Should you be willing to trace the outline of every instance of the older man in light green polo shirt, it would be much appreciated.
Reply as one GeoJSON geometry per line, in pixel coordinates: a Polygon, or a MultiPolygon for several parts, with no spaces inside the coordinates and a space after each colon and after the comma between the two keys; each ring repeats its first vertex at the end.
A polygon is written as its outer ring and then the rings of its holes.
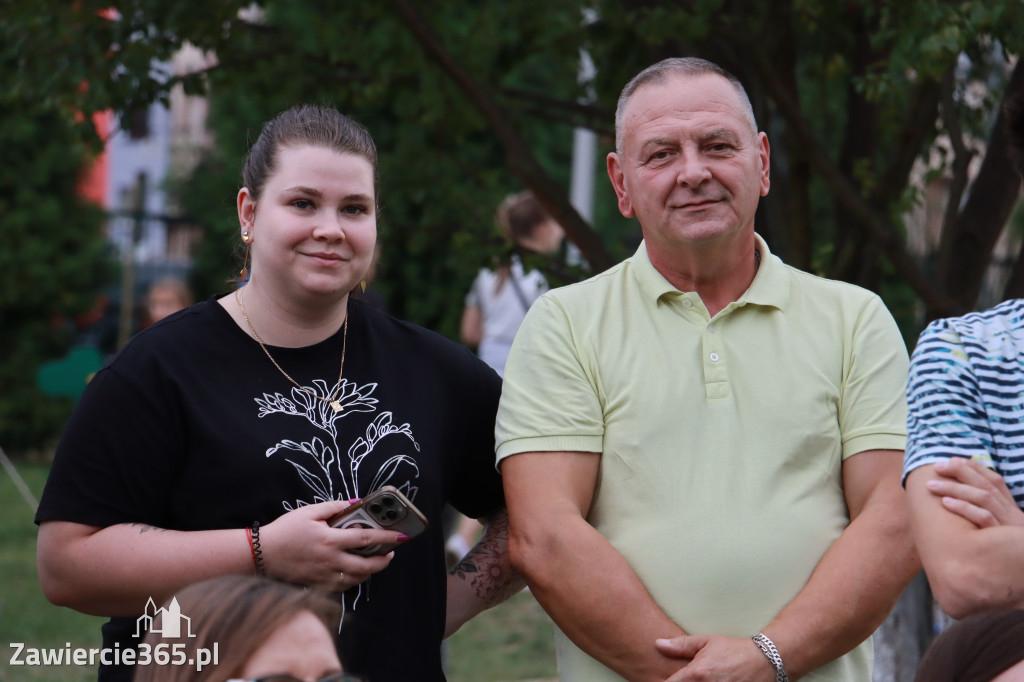
{"type": "Polygon", "coordinates": [[[785,266],[754,232],[754,212],[769,186],[769,146],[738,80],[707,61],[681,58],[660,63],[637,76],[624,90],[616,116],[617,152],[609,155],[608,168],[622,214],[639,219],[645,239],[634,256],[588,281],[551,292],[533,306],[509,356],[497,428],[497,453],[510,513],[512,558],[559,629],[557,647],[561,679],[570,682],[796,679],[862,682],[871,678],[870,637],[920,566],[909,533],[899,476],[905,439],[907,353],[896,324],[876,295],[851,285],[822,279],[785,266]]]}

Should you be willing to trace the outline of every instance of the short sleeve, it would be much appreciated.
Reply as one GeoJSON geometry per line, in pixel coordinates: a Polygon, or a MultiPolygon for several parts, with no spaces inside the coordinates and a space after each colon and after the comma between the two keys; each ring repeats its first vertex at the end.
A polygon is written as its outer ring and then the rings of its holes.
{"type": "Polygon", "coordinates": [[[459,353],[465,357],[458,368],[462,379],[454,383],[461,385],[458,390],[460,401],[466,408],[461,420],[462,442],[462,453],[448,500],[451,505],[461,513],[471,518],[480,518],[504,507],[504,494],[500,476],[493,466],[494,434],[494,422],[501,391],[501,379],[496,372],[465,349],[460,348],[459,353]]]}
{"type": "Polygon", "coordinates": [[[531,307],[517,335],[506,365],[496,427],[496,449],[498,461],[512,454],[537,451],[564,451],[601,452],[603,447],[604,420],[593,363],[589,360],[586,340],[579,337],[564,306],[550,295],[544,295],[531,307]]]}
{"type": "Polygon", "coordinates": [[[909,439],[904,462],[904,480],[911,471],[919,467],[944,461],[954,456],[976,459],[993,468],[990,452],[993,446],[993,438],[984,407],[983,396],[960,334],[945,320],[937,320],[929,325],[920,336],[911,359],[907,391],[909,439]]]}
{"type": "Polygon", "coordinates": [[[64,520],[102,527],[127,522],[141,522],[163,526],[170,515],[171,482],[177,473],[175,452],[182,448],[182,430],[173,401],[166,400],[160,390],[142,390],[118,371],[117,359],[114,365],[101,371],[91,380],[70,419],[61,438],[35,520],[64,520]]]}
{"type": "Polygon", "coordinates": [[[905,343],[891,314],[879,298],[873,294],[861,309],[856,320],[852,338],[852,347],[844,379],[839,417],[842,435],[842,449],[844,458],[869,450],[904,450],[906,445],[906,388],[908,357],[905,343]]]}

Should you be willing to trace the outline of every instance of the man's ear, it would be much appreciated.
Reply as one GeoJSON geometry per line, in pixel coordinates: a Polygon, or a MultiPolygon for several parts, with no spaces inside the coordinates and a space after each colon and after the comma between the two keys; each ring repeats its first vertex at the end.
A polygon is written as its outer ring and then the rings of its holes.
{"type": "Polygon", "coordinates": [[[612,185],[617,197],[617,201],[620,212],[625,218],[632,218],[635,214],[625,185],[624,174],[618,154],[616,152],[612,152],[607,155],[607,171],[612,185]]]}
{"type": "Polygon", "coordinates": [[[759,135],[759,157],[761,162],[760,183],[760,196],[764,197],[768,195],[770,187],[770,148],[767,136],[763,131],[759,135]]]}

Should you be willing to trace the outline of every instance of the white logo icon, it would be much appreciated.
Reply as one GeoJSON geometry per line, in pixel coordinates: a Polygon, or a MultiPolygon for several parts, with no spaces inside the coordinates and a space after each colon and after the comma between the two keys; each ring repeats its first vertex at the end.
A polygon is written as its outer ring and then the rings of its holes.
{"type": "Polygon", "coordinates": [[[157,607],[151,596],[147,603],[144,614],[137,619],[135,637],[141,637],[147,630],[154,633],[160,634],[165,638],[182,638],[182,621],[185,621],[187,637],[195,638],[197,636],[191,632],[191,619],[181,614],[180,607],[175,596],[167,608],[157,607]],[[159,616],[160,624],[156,626],[156,620],[159,616]]]}

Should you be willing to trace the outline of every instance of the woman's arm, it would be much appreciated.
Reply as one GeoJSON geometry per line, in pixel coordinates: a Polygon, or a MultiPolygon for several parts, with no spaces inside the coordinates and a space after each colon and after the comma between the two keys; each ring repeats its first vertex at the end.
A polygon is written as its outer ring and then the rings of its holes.
{"type": "Polygon", "coordinates": [[[1001,477],[970,460],[955,457],[944,463],[926,465],[912,471],[905,480],[914,535],[930,585],[940,606],[954,618],[962,618],[977,612],[999,608],[1024,608],[1024,514],[1017,506],[1001,477]]]}
{"type": "Polygon", "coordinates": [[[463,343],[473,348],[478,347],[483,338],[483,323],[481,311],[479,307],[467,305],[464,309],[460,326],[460,337],[463,343]]]}
{"type": "MultiPolygon", "coordinates": [[[[38,538],[37,559],[41,588],[52,603],[99,616],[132,616],[142,613],[149,598],[161,604],[185,585],[216,576],[256,572],[245,528],[202,531],[174,531],[143,524],[119,524],[103,528],[65,521],[42,522],[38,538]]],[[[338,592],[360,583],[387,566],[392,556],[363,557],[344,550],[367,545],[397,541],[398,533],[373,529],[334,529],[325,522],[349,505],[345,502],[326,502],[297,509],[258,529],[264,566],[267,576],[305,585],[319,585],[338,592]]]]}
{"type": "Polygon", "coordinates": [[[447,611],[445,637],[450,636],[466,622],[479,613],[504,601],[518,592],[527,584],[512,568],[508,553],[508,511],[503,509],[486,520],[481,520],[485,525],[481,539],[449,572],[447,583],[447,611]]]}

